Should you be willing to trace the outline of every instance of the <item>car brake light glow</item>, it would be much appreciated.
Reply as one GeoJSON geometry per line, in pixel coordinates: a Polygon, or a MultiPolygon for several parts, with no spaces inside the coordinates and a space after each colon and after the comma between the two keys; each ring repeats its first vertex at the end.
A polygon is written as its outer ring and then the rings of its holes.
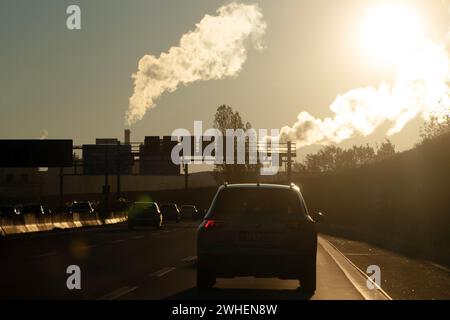
{"type": "Polygon", "coordinates": [[[205,229],[209,228],[214,227],[216,223],[215,224],[215,220],[206,220],[204,226],[205,229]]]}

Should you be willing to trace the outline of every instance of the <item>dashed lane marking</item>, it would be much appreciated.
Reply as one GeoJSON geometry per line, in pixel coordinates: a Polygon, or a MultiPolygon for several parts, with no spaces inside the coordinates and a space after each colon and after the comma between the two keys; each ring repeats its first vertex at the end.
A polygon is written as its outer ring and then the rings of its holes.
{"type": "Polygon", "coordinates": [[[94,244],[92,245],[84,245],[80,247],[80,248],[84,250],[89,249],[91,249],[96,247],[99,245],[94,244]]]}
{"type": "Polygon", "coordinates": [[[127,294],[137,289],[139,287],[133,286],[125,286],[103,296],[98,299],[99,300],[114,300],[127,294]]]}
{"type": "Polygon", "coordinates": [[[53,251],[54,252],[49,252],[41,254],[30,256],[33,258],[41,258],[53,256],[57,254],[57,253],[53,251]]]}
{"type": "Polygon", "coordinates": [[[124,242],[126,241],[122,239],[119,239],[111,241],[111,244],[115,244],[124,242]]]}
{"type": "Polygon", "coordinates": [[[176,269],[175,267],[165,267],[151,274],[150,276],[157,277],[161,277],[167,274],[176,269]]]}
{"type": "Polygon", "coordinates": [[[189,256],[184,258],[180,261],[187,263],[191,263],[196,261],[197,260],[197,256],[189,256]]]}

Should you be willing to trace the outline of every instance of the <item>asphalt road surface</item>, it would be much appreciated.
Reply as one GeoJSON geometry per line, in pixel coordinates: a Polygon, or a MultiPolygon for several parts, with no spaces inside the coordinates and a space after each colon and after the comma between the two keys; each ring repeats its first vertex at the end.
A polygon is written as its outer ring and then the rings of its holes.
{"type": "Polygon", "coordinates": [[[75,230],[23,235],[0,240],[0,299],[197,299],[379,299],[386,299],[387,295],[366,291],[365,280],[328,241],[320,236],[317,259],[317,291],[312,297],[306,296],[298,289],[299,281],[291,280],[244,278],[219,279],[215,287],[206,296],[198,293],[195,286],[196,274],[196,227],[198,223],[185,221],[178,224],[167,224],[162,231],[146,227],[128,231],[125,224],[75,230]],[[81,290],[69,290],[66,285],[67,276],[66,270],[69,265],[78,265],[81,270],[81,290]]]}

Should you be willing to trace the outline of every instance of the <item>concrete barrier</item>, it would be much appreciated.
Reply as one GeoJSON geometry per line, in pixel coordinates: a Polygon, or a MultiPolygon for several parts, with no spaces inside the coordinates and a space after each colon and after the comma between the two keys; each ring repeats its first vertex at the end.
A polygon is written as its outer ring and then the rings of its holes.
{"type": "Polygon", "coordinates": [[[105,223],[108,224],[113,224],[122,222],[127,220],[127,212],[123,211],[119,212],[114,212],[112,213],[110,218],[105,219],[105,223]]]}
{"type": "Polygon", "coordinates": [[[99,220],[98,213],[81,213],[83,214],[79,214],[79,220],[81,225],[84,226],[96,226],[101,225],[101,221],[99,220]]]}
{"type": "Polygon", "coordinates": [[[0,236],[5,236],[13,234],[50,231],[56,229],[70,229],[74,228],[98,226],[123,222],[127,219],[127,212],[112,212],[107,217],[102,219],[98,213],[72,213],[74,214],[63,213],[48,215],[44,215],[26,214],[15,217],[0,217],[0,236]]]}
{"type": "Polygon", "coordinates": [[[3,217],[1,223],[2,221],[2,225],[1,225],[3,232],[5,236],[9,234],[18,233],[24,233],[28,232],[27,229],[25,221],[25,218],[22,214],[21,216],[11,217],[3,217]]]}
{"type": "Polygon", "coordinates": [[[35,217],[35,226],[37,227],[38,231],[46,231],[51,230],[53,229],[52,216],[48,215],[39,215],[35,217]]]}
{"type": "Polygon", "coordinates": [[[65,213],[61,213],[59,214],[53,214],[52,216],[52,220],[53,228],[64,229],[74,228],[78,226],[74,223],[73,215],[71,214],[65,213]]]}

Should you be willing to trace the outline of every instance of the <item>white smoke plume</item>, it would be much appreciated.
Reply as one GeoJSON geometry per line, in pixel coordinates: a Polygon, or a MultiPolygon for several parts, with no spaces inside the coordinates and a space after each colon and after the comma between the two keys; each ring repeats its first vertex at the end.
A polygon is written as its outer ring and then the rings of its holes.
{"type": "Polygon", "coordinates": [[[377,87],[371,87],[354,89],[338,96],[329,108],[335,115],[324,119],[317,119],[307,112],[301,112],[298,116],[297,121],[292,127],[286,126],[281,129],[280,139],[295,141],[299,147],[315,144],[324,144],[337,143],[350,138],[356,134],[367,136],[371,134],[382,124],[389,123],[391,128],[385,133],[389,136],[401,131],[406,124],[417,117],[427,118],[431,115],[437,115],[448,112],[450,108],[449,88],[450,70],[449,56],[445,45],[429,41],[425,41],[417,50],[408,54],[396,67],[396,76],[393,83],[382,83],[377,87]]]}
{"type": "Polygon", "coordinates": [[[155,107],[155,101],[165,92],[174,92],[180,84],[186,85],[193,82],[203,80],[220,79],[237,75],[247,58],[246,44],[251,43],[257,50],[262,48],[261,41],[266,29],[266,25],[260,8],[256,5],[249,5],[233,3],[218,8],[215,16],[205,15],[196,26],[195,30],[182,35],[178,46],[170,48],[168,52],[160,54],[159,58],[152,55],[145,55],[140,59],[137,73],[133,74],[134,84],[134,92],[129,101],[129,105],[126,115],[126,121],[129,125],[143,118],[147,110],[155,107]]]}

